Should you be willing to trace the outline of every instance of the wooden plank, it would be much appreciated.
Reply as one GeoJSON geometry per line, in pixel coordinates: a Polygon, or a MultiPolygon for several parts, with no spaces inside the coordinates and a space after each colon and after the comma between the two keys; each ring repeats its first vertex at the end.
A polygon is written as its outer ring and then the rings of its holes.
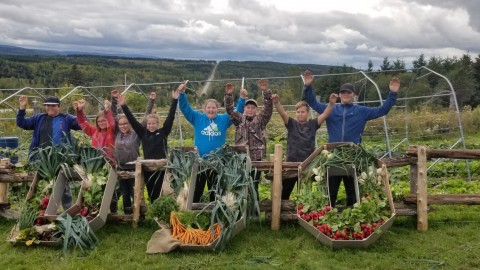
{"type": "Polygon", "coordinates": [[[417,156],[418,156],[417,169],[417,230],[422,231],[426,231],[428,228],[427,198],[427,158],[426,147],[422,146],[418,147],[418,151],[417,156]]]}
{"type": "Polygon", "coordinates": [[[381,168],[382,168],[382,173],[381,173],[383,185],[384,185],[384,190],[387,196],[391,212],[394,213],[395,213],[394,203],[390,187],[389,181],[389,177],[386,165],[384,163],[381,168]]]}
{"type": "Polygon", "coordinates": [[[281,204],[282,182],[282,170],[283,148],[283,144],[276,144],[274,154],[274,180],[272,183],[271,193],[272,203],[272,215],[271,230],[280,230],[281,212],[281,204]]]}
{"type": "Polygon", "coordinates": [[[138,223],[140,217],[140,213],[141,203],[143,200],[143,194],[144,184],[142,168],[142,163],[139,162],[135,164],[135,177],[134,194],[133,215],[133,223],[134,227],[136,227],[138,223]]]}
{"type": "Polygon", "coordinates": [[[416,194],[417,190],[417,182],[418,168],[416,164],[410,166],[410,175],[409,179],[410,189],[410,194],[416,194]]]}
{"type": "Polygon", "coordinates": [[[405,157],[401,157],[389,158],[381,159],[380,161],[384,163],[387,167],[388,168],[400,167],[416,164],[417,160],[417,158],[415,157],[407,156],[405,157]]]}
{"type": "Polygon", "coordinates": [[[0,183],[0,203],[8,203],[8,183],[0,183]]]}
{"type": "Polygon", "coordinates": [[[402,202],[398,203],[394,203],[396,215],[399,216],[413,216],[417,215],[416,206],[417,205],[411,204],[406,204],[402,202]]]}
{"type": "Polygon", "coordinates": [[[33,181],[35,176],[35,172],[31,172],[29,173],[20,173],[4,174],[0,174],[0,182],[14,183],[19,182],[29,182],[33,181]]]}
{"type": "Polygon", "coordinates": [[[135,179],[133,178],[135,178],[135,172],[133,171],[117,171],[117,175],[119,180],[135,179]]]}
{"type": "MultiPolygon", "coordinates": [[[[287,211],[291,211],[295,212],[296,211],[294,202],[289,200],[281,200],[281,210],[282,212],[287,211]]],[[[260,211],[263,212],[271,212],[272,210],[272,201],[270,200],[264,200],[259,203],[260,211]]]]}
{"type": "MultiPolygon", "coordinates": [[[[282,221],[295,221],[297,220],[297,216],[296,213],[287,211],[282,211],[280,215],[281,222],[282,221]]],[[[272,220],[272,212],[267,212],[265,216],[266,220],[268,221],[272,220]]]]}
{"type": "MultiPolygon", "coordinates": [[[[273,170],[274,166],[274,162],[272,161],[252,161],[252,167],[255,168],[260,171],[266,171],[273,170]]],[[[282,170],[285,171],[298,171],[298,166],[302,163],[298,162],[282,162],[282,170]]]]}
{"type": "Polygon", "coordinates": [[[9,209],[10,207],[10,203],[8,202],[0,202],[0,210],[9,209]]]}
{"type": "Polygon", "coordinates": [[[26,201],[27,201],[34,197],[35,193],[35,190],[37,183],[40,179],[40,175],[36,170],[34,173],[34,176],[28,192],[26,197],[26,201]]]}
{"type": "MultiPolygon", "coordinates": [[[[480,194],[433,194],[427,196],[428,204],[447,205],[480,205],[480,194]]],[[[417,200],[416,194],[409,194],[404,199],[405,203],[415,204],[417,200]]]]}
{"type": "Polygon", "coordinates": [[[1,216],[7,219],[18,219],[19,215],[19,213],[20,212],[9,209],[5,209],[7,210],[1,210],[0,212],[0,216],[1,216]]]}
{"type": "Polygon", "coordinates": [[[133,219],[133,214],[124,215],[114,214],[109,214],[107,217],[107,222],[117,222],[115,223],[122,222],[131,222],[133,219]]]}
{"type": "MultiPolygon", "coordinates": [[[[461,159],[480,159],[480,150],[474,149],[434,149],[426,148],[426,154],[428,158],[440,158],[461,159]]],[[[418,149],[424,146],[410,146],[405,153],[409,156],[418,156],[418,149]]]]}

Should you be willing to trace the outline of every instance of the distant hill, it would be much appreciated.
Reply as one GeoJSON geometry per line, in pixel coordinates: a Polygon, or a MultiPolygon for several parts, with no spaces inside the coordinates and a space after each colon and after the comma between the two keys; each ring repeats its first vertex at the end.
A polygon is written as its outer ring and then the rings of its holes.
{"type": "Polygon", "coordinates": [[[57,51],[48,50],[30,49],[14,46],[4,45],[0,45],[0,55],[15,55],[17,56],[34,55],[50,56],[57,55],[66,55],[65,53],[57,51]]]}
{"type": "Polygon", "coordinates": [[[74,55],[97,56],[113,56],[122,57],[145,58],[156,58],[154,57],[148,56],[140,54],[120,54],[96,53],[77,51],[62,51],[52,50],[30,49],[16,46],[4,45],[0,45],[0,55],[4,55],[27,56],[70,56],[74,55]]]}
{"type": "MultiPolygon", "coordinates": [[[[155,90],[167,97],[173,85],[186,79],[191,81],[189,87],[194,90],[203,89],[204,81],[208,79],[216,63],[216,60],[189,60],[163,59],[140,55],[110,55],[71,51],[63,51],[28,49],[15,46],[0,45],[0,89],[22,88],[27,86],[40,88],[44,87],[57,88],[65,85],[94,87],[95,95],[105,95],[100,86],[110,85],[137,84],[136,89],[142,88],[144,92],[155,90]],[[139,83],[145,85],[140,88],[139,83]]],[[[339,67],[322,65],[306,64],[295,64],[261,61],[221,61],[218,65],[213,78],[216,81],[211,84],[211,90],[206,96],[222,100],[226,81],[234,82],[238,90],[241,78],[250,78],[245,81],[245,86],[249,91],[252,98],[261,98],[261,93],[257,87],[257,78],[269,78],[269,87],[282,91],[282,101],[297,100],[299,91],[304,86],[299,75],[308,68],[314,74],[325,74],[339,67]]]]}

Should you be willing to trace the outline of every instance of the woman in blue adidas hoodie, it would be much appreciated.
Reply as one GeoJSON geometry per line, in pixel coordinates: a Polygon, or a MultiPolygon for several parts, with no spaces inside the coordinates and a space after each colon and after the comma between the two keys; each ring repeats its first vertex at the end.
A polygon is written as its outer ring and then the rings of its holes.
{"type": "MultiPolygon", "coordinates": [[[[179,97],[179,106],[186,119],[194,126],[194,145],[196,146],[200,156],[203,157],[211,151],[223,146],[226,141],[226,136],[227,130],[232,124],[227,113],[218,114],[219,103],[214,99],[210,99],[206,100],[203,106],[203,113],[192,109],[189,104],[184,88],[179,97]]],[[[197,178],[193,202],[199,202],[204,190],[205,184],[207,182],[209,190],[212,187],[216,176],[212,171],[207,171],[200,174],[197,178]]],[[[246,92],[241,92],[241,97],[238,102],[236,110],[242,113],[245,105],[246,96],[246,92]]],[[[211,191],[210,196],[210,201],[214,201],[214,195],[211,191]]],[[[226,88],[233,88],[233,84],[227,83],[226,88]]]]}
{"type": "MultiPolygon", "coordinates": [[[[354,85],[350,83],[343,84],[340,89],[340,103],[335,105],[331,113],[326,119],[329,143],[342,142],[353,142],[357,144],[361,143],[362,135],[367,121],[381,117],[386,115],[396,102],[397,94],[400,88],[400,81],[397,77],[393,77],[389,85],[390,91],[386,100],[380,107],[369,107],[353,104],[355,93],[354,85]]],[[[330,199],[332,207],[335,206],[338,190],[342,179],[343,179],[347,195],[347,206],[353,205],[356,201],[355,192],[354,181],[352,177],[342,176],[331,176],[329,179],[330,199]]],[[[308,104],[317,112],[321,114],[326,109],[327,105],[319,103],[316,99],[312,89],[313,77],[311,73],[307,70],[304,75],[304,95],[308,104]]]]}

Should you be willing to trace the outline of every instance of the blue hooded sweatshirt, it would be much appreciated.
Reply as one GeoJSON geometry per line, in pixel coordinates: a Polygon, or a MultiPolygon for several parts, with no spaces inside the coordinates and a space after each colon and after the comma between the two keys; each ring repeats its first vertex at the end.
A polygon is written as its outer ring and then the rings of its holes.
{"type": "MultiPolygon", "coordinates": [[[[214,119],[209,119],[205,113],[202,113],[192,109],[189,104],[185,93],[180,93],[179,98],[179,106],[186,119],[194,126],[194,144],[197,148],[200,156],[202,157],[212,151],[224,145],[226,141],[227,130],[232,124],[227,113],[217,114],[214,119]]],[[[237,105],[236,110],[243,113],[246,99],[240,98],[237,105]]]]}
{"type": "MultiPolygon", "coordinates": [[[[352,104],[335,104],[331,113],[326,120],[327,129],[329,137],[328,141],[329,143],[342,142],[353,142],[358,145],[362,140],[362,135],[367,121],[386,115],[396,102],[397,93],[390,91],[388,96],[382,106],[376,107],[369,107],[352,104]]],[[[311,86],[304,86],[304,95],[309,106],[317,112],[321,114],[326,109],[327,105],[326,103],[321,104],[316,99],[311,86]]]]}

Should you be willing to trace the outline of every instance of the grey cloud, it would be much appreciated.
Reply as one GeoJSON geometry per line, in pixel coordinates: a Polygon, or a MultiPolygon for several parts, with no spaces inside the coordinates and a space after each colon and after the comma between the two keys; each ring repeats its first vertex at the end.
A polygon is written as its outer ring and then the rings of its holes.
{"type": "Polygon", "coordinates": [[[480,17],[477,15],[480,14],[480,2],[473,0],[454,0],[456,1],[448,0],[403,0],[409,2],[415,2],[422,5],[430,5],[447,9],[456,9],[460,8],[464,10],[469,13],[470,25],[476,30],[480,30],[480,17]]]}
{"type": "MultiPolygon", "coordinates": [[[[0,3],[0,21],[4,27],[0,28],[0,43],[4,43],[67,50],[89,50],[103,52],[133,53],[171,58],[261,60],[284,62],[330,64],[345,64],[365,67],[371,58],[377,66],[386,55],[392,59],[413,59],[426,50],[434,55],[439,53],[466,51],[477,53],[480,36],[476,28],[470,29],[455,17],[463,11],[445,1],[384,0],[384,4],[393,8],[394,16],[374,17],[368,14],[337,11],[320,13],[308,12],[295,13],[279,10],[272,6],[267,6],[253,0],[229,0],[227,12],[220,14],[211,12],[211,0],[189,1],[145,1],[99,1],[67,2],[63,1],[5,0],[0,3]],[[419,14],[418,10],[427,4],[432,3],[431,12],[419,14]]],[[[468,1],[459,1],[460,5],[476,11],[468,1]]]]}

